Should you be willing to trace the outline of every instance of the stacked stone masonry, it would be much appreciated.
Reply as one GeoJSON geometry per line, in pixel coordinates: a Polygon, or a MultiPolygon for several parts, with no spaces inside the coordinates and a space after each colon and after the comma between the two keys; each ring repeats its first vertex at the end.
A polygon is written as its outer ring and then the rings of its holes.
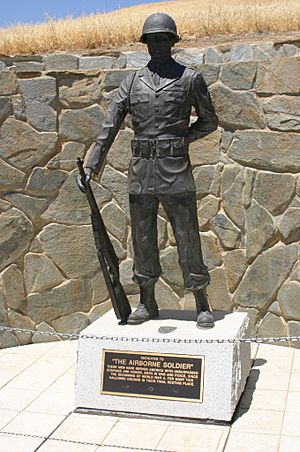
{"type": "MultiPolygon", "coordinates": [[[[76,156],[84,157],[96,137],[110,101],[123,77],[134,69],[144,66],[148,60],[147,54],[142,52],[113,53],[102,55],[84,55],[58,54],[39,56],[0,57],[0,285],[0,324],[52,332],[78,332],[110,308],[107,291],[97,262],[86,198],[76,187],[76,156]]],[[[229,48],[177,49],[173,52],[176,60],[203,72],[220,119],[220,129],[191,145],[190,153],[197,190],[199,221],[204,255],[211,277],[209,296],[213,308],[226,311],[238,310],[250,313],[252,335],[264,336],[300,335],[300,279],[299,256],[300,226],[300,57],[297,45],[265,43],[233,46],[229,48]]],[[[126,186],[132,129],[129,116],[108,155],[106,167],[98,180],[92,183],[96,198],[119,258],[122,281],[131,301],[136,302],[139,288],[132,282],[132,250],[126,186]]],[[[195,309],[191,294],[184,293],[174,237],[165,213],[161,208],[158,219],[159,241],[163,273],[157,285],[157,298],[161,308],[195,309]]],[[[0,333],[0,346],[5,347],[52,339],[48,337],[23,334],[0,333]]]]}

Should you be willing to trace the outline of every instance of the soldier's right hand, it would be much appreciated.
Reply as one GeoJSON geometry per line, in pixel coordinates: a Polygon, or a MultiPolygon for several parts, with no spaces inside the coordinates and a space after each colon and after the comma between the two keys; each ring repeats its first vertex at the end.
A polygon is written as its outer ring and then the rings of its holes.
{"type": "Polygon", "coordinates": [[[87,185],[90,181],[92,176],[92,169],[90,168],[84,168],[84,177],[80,175],[78,175],[76,179],[79,189],[84,193],[86,193],[86,183],[87,185]]]}
{"type": "Polygon", "coordinates": [[[92,175],[92,169],[90,168],[84,168],[85,176],[85,183],[89,183],[91,179],[92,175]]]}

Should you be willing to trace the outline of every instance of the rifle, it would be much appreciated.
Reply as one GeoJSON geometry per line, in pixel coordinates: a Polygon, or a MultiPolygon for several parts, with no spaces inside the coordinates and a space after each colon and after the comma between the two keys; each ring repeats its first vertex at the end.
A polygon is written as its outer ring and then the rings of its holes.
{"type": "Polygon", "coordinates": [[[119,324],[126,324],[128,316],[131,312],[131,307],[119,278],[119,261],[107,232],[97,204],[89,182],[86,182],[85,178],[85,174],[83,166],[83,161],[79,158],[77,158],[77,165],[79,169],[78,184],[80,190],[86,194],[91,211],[91,219],[97,255],[111,301],[116,317],[120,320],[119,324]]]}

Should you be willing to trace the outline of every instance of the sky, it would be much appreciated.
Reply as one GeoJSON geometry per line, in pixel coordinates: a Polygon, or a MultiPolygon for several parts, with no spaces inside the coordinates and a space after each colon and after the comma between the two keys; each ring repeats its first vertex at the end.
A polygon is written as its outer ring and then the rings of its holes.
{"type": "MultiPolygon", "coordinates": [[[[63,18],[68,16],[77,17],[84,14],[88,14],[100,12],[106,12],[139,4],[154,3],[153,0],[0,0],[0,28],[18,23],[34,23],[46,21],[47,15],[57,19],[63,18]]],[[[156,0],[154,1],[158,2],[163,0],[156,0]]]]}

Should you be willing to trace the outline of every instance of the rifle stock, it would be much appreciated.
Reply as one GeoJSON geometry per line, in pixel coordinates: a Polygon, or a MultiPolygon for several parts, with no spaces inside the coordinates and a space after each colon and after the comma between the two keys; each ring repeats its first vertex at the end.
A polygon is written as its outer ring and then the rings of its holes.
{"type": "Polygon", "coordinates": [[[77,158],[77,165],[79,169],[80,179],[78,183],[80,190],[86,194],[91,211],[91,219],[94,238],[99,262],[104,278],[115,314],[120,321],[121,324],[125,324],[129,315],[131,312],[131,308],[124,290],[119,278],[119,261],[107,232],[97,204],[89,182],[86,183],[83,162],[80,158],[77,158]]]}

